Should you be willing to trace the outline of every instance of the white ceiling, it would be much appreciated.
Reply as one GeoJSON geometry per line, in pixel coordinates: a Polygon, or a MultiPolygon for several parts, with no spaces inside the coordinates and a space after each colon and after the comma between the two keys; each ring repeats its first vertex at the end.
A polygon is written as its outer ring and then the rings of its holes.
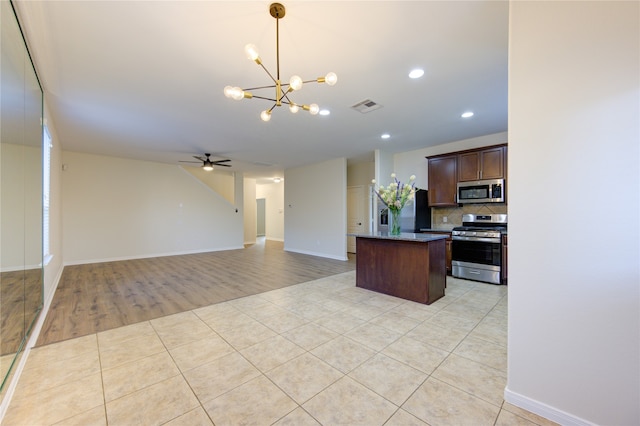
{"type": "MultiPolygon", "coordinates": [[[[297,103],[316,103],[332,112],[329,116],[311,116],[307,111],[292,115],[286,106],[276,109],[269,123],[262,122],[258,114],[272,104],[260,99],[231,100],[222,95],[225,85],[252,87],[272,84],[265,71],[244,56],[245,43],[256,44],[264,64],[275,76],[275,20],[268,12],[270,1],[31,1],[17,2],[18,11],[42,83],[59,138],[65,150],[172,163],[208,152],[233,160],[233,169],[255,178],[281,175],[284,169],[344,156],[352,161],[373,160],[373,149],[400,152],[503,131],[507,129],[507,67],[508,1],[285,1],[286,15],[280,22],[280,71],[284,83],[295,73],[307,81],[334,71],[339,76],[336,86],[307,84],[290,98],[297,103]],[[366,114],[354,111],[350,106],[369,98],[384,107],[366,114]],[[424,68],[425,75],[416,81],[406,75],[414,67],[424,68]],[[471,120],[459,117],[466,109],[476,112],[471,120]],[[379,138],[384,131],[392,134],[389,140],[379,138]]],[[[272,90],[253,93],[273,98],[272,90]]]]}

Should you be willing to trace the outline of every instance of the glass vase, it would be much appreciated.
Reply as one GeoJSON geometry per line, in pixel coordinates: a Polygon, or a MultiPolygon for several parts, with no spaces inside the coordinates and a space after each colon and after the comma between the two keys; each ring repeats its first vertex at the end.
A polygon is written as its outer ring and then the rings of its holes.
{"type": "Polygon", "coordinates": [[[400,214],[401,210],[397,209],[388,209],[391,213],[391,221],[389,231],[391,235],[400,235],[401,231],[400,226],[400,214]]]}

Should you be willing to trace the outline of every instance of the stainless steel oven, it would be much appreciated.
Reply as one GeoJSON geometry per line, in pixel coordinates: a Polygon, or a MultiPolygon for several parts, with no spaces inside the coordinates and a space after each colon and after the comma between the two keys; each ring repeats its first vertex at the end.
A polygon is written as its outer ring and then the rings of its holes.
{"type": "Polygon", "coordinates": [[[502,234],[506,232],[507,222],[507,215],[502,214],[494,215],[469,215],[463,215],[463,226],[454,228],[452,232],[452,276],[456,277],[497,284],[501,284],[502,252],[502,234]]]}

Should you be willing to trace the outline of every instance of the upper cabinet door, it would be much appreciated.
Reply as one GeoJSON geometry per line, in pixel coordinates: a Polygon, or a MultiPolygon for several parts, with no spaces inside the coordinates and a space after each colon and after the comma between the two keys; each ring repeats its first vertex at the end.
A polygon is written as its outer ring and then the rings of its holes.
{"type": "Polygon", "coordinates": [[[481,179],[481,156],[479,152],[467,152],[469,153],[459,154],[458,157],[458,181],[473,181],[481,179]]]}
{"type": "Polygon", "coordinates": [[[439,206],[453,206],[457,205],[456,201],[457,181],[457,155],[434,157],[428,159],[428,204],[430,207],[439,206]]]}
{"type": "Polygon", "coordinates": [[[500,179],[505,177],[504,168],[505,154],[504,150],[505,148],[501,146],[484,150],[462,153],[458,155],[458,181],[462,182],[467,181],[490,179],[500,179]]]}
{"type": "Polygon", "coordinates": [[[487,150],[481,152],[481,174],[480,179],[498,179],[505,178],[504,167],[505,160],[504,147],[499,147],[487,150]]]}

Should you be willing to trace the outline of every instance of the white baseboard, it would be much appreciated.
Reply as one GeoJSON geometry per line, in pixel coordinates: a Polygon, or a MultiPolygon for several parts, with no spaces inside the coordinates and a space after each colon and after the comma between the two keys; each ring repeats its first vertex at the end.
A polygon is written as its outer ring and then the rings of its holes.
{"type": "Polygon", "coordinates": [[[511,391],[506,387],[504,393],[504,398],[506,402],[555,422],[564,426],[595,426],[595,424],[583,419],[565,412],[556,408],[511,391]]]}
{"type": "Polygon", "coordinates": [[[79,265],[97,263],[143,259],[159,257],[163,257],[183,255],[204,253],[222,251],[231,250],[244,249],[244,245],[240,246],[225,247],[219,248],[198,250],[182,251],[178,252],[162,253],[149,254],[133,256],[116,257],[112,258],[95,259],[91,259],[72,261],[66,261],[63,266],[79,265]]]}
{"type": "Polygon", "coordinates": [[[282,238],[278,238],[266,237],[266,240],[280,242],[284,242],[284,239],[282,238]]]}

